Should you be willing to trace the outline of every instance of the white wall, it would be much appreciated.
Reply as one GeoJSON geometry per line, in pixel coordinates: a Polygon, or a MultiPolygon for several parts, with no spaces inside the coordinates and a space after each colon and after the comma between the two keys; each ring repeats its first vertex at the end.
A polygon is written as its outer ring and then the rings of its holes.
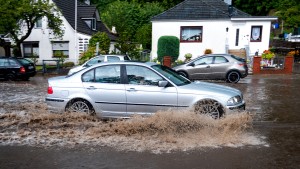
{"type": "Polygon", "coordinates": [[[228,40],[229,49],[238,49],[245,48],[245,45],[249,43],[250,47],[250,54],[254,53],[258,50],[261,52],[266,49],[268,49],[270,33],[270,21],[238,21],[232,22],[231,20],[217,21],[209,21],[206,20],[202,21],[178,21],[170,22],[152,21],[152,59],[157,57],[157,45],[158,39],[162,36],[175,36],[180,38],[180,26],[203,26],[203,37],[201,43],[197,42],[193,43],[180,43],[179,60],[185,60],[184,56],[187,52],[193,54],[193,58],[203,54],[205,49],[212,49],[213,53],[226,53],[226,36],[228,40]],[[248,39],[250,39],[251,30],[251,26],[256,25],[262,25],[263,29],[262,42],[248,42],[247,37],[249,34],[248,39]],[[239,38],[239,45],[235,47],[236,31],[237,27],[240,29],[239,38]],[[229,28],[227,34],[226,31],[227,27],[229,28]]]}

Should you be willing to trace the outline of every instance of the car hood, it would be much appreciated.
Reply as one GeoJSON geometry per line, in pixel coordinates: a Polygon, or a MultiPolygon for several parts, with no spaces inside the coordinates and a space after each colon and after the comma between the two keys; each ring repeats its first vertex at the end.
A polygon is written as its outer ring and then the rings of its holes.
{"type": "Polygon", "coordinates": [[[220,95],[231,97],[242,94],[239,90],[234,88],[222,85],[215,84],[206,82],[196,81],[197,82],[193,82],[187,85],[177,87],[179,88],[178,92],[184,94],[189,94],[214,95],[217,93],[220,95]]]}

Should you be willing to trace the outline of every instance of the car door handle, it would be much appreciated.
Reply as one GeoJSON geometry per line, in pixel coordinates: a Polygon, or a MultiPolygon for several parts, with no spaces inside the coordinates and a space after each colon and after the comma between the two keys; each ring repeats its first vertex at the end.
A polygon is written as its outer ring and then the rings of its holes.
{"type": "Polygon", "coordinates": [[[126,91],[131,92],[135,92],[137,90],[134,88],[130,88],[126,91]]]}
{"type": "Polygon", "coordinates": [[[210,68],[210,65],[207,65],[206,68],[210,68]]]}
{"type": "Polygon", "coordinates": [[[89,90],[93,90],[97,89],[93,86],[90,86],[86,88],[89,90]]]}

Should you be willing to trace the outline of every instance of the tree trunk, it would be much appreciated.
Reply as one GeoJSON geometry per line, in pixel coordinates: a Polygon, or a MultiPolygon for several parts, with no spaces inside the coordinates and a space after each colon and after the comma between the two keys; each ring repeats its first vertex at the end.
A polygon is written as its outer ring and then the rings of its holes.
{"type": "Polygon", "coordinates": [[[16,42],[16,46],[14,47],[13,52],[15,57],[24,57],[22,56],[21,47],[21,43],[20,42],[16,42]]]}

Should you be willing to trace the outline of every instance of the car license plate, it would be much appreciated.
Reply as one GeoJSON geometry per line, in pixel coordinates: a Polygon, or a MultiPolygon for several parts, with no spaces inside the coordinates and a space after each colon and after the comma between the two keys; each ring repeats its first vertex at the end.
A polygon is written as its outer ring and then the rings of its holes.
{"type": "Polygon", "coordinates": [[[33,66],[29,66],[28,69],[33,69],[33,66]]]}

